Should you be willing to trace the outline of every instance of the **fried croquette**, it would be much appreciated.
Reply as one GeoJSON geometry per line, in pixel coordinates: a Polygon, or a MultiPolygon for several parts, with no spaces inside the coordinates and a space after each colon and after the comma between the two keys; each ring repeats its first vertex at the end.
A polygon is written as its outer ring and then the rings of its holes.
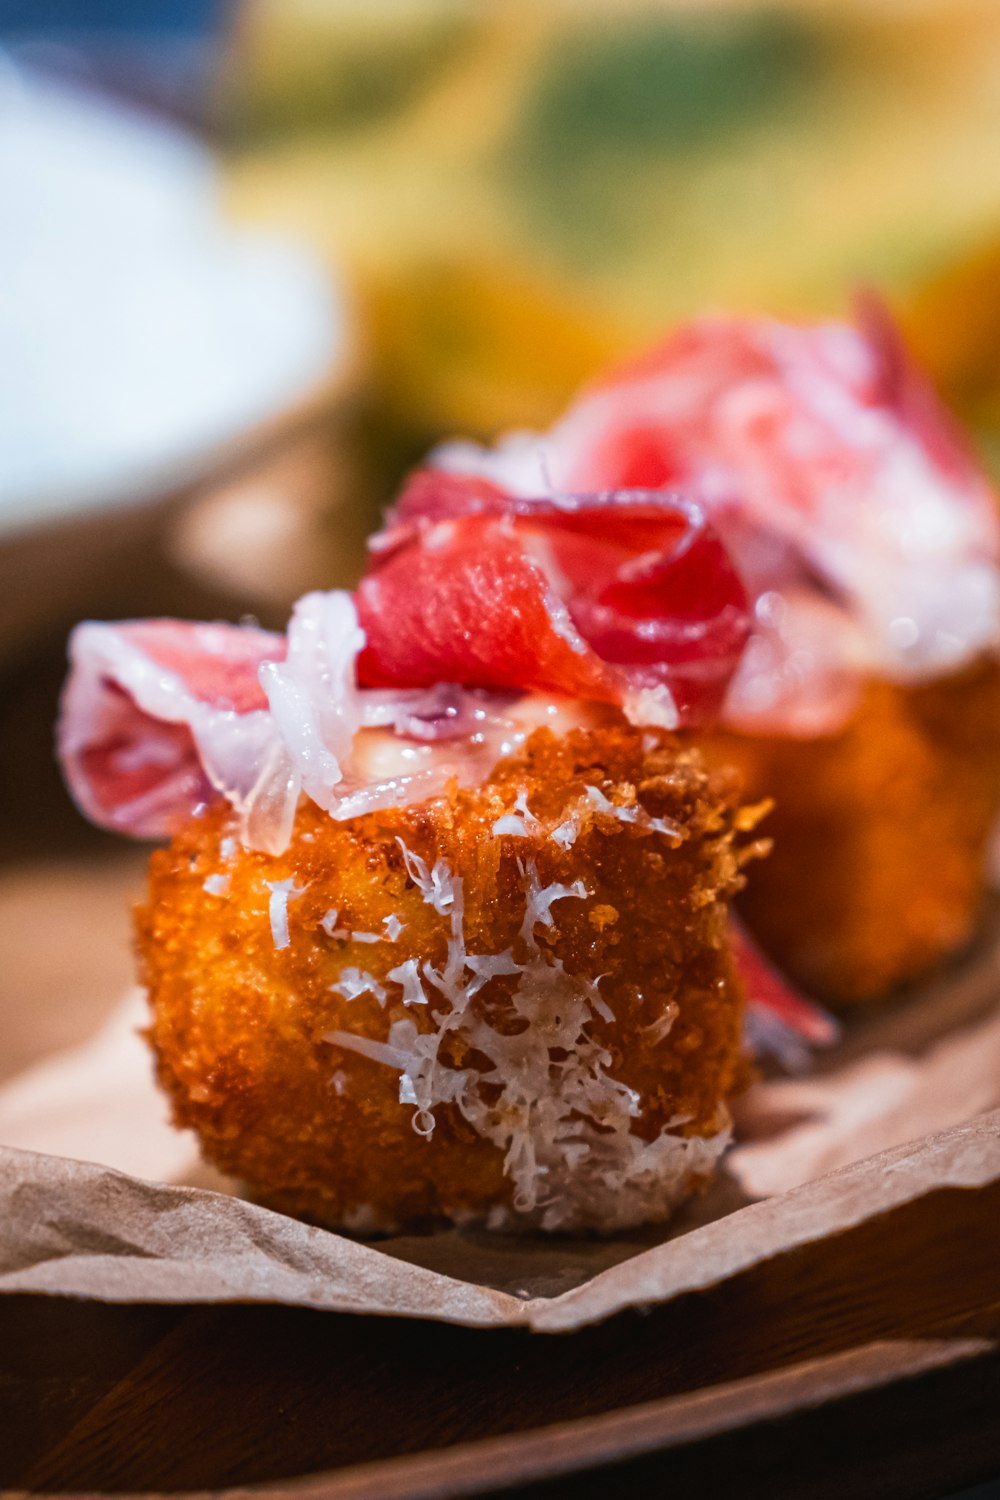
{"type": "Polygon", "coordinates": [[[840,732],[808,740],[719,733],[701,743],[712,762],[739,767],[749,797],[774,796],[776,805],[765,826],[775,846],[739,901],[750,928],[776,963],[810,993],[836,1004],[875,998],[921,975],[966,943],[974,932],[982,901],[985,849],[1000,806],[1000,666],[990,658],[953,676],[910,688],[871,680],[858,710],[840,732]]]}
{"type": "Polygon", "coordinates": [[[619,721],[561,736],[539,729],[479,787],[341,822],[303,801],[287,852],[272,857],[241,846],[230,807],[215,804],[152,858],[148,900],[137,911],[138,946],[152,1010],[149,1040],[178,1125],[195,1128],[206,1157],[268,1204],[327,1225],[374,1232],[447,1220],[568,1230],[608,1230],[667,1217],[676,1202],[709,1176],[728,1136],[726,1100],[744,1083],[741,998],[726,940],[727,900],[741,885],[755,813],[739,806],[739,782],[663,731],[637,730],[619,721]]]}

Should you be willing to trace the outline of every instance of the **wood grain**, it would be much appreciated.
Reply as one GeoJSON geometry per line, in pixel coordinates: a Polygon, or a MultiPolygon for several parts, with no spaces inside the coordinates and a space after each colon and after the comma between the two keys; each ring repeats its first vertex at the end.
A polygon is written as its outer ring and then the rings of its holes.
{"type": "Polygon", "coordinates": [[[930,1495],[929,1483],[968,1483],[1000,1467],[1000,1260],[995,1250],[1000,1190],[941,1192],[837,1238],[757,1267],[712,1291],[572,1335],[546,1336],[320,1314],[287,1308],[127,1309],[12,1297],[0,1309],[0,1388],[15,1400],[0,1429],[13,1422],[18,1440],[0,1451],[0,1482],[30,1491],[194,1491],[265,1484],[285,1489],[296,1477],[328,1471],[319,1488],[330,1495],[473,1494],[536,1483],[560,1486],[575,1466],[632,1473],[635,1483],[681,1472],[722,1484],[725,1462],[741,1468],[753,1452],[770,1489],[740,1479],[743,1494],[835,1494],[835,1478],[856,1494],[930,1495]],[[45,1391],[43,1416],[32,1417],[32,1395],[45,1391]],[[571,1424],[562,1437],[538,1429],[571,1424]]]}

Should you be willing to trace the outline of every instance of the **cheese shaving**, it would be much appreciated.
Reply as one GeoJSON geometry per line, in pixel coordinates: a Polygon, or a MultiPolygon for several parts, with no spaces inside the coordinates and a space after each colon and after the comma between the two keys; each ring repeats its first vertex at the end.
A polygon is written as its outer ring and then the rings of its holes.
{"type": "Polygon", "coordinates": [[[346,1001],[351,1001],[366,993],[371,993],[382,1007],[385,1004],[387,993],[383,985],[370,973],[357,967],[345,967],[341,972],[340,979],[329,986],[330,991],[341,994],[346,1001]]]}
{"type": "Polygon", "coordinates": [[[676,842],[682,841],[686,835],[684,829],[674,821],[663,817],[653,817],[638,803],[628,806],[612,803],[604,793],[595,785],[589,784],[585,788],[585,795],[589,803],[595,810],[615,818],[622,823],[635,825],[642,829],[662,834],[676,842]]]}
{"type": "Polygon", "coordinates": [[[263,882],[270,892],[269,907],[269,916],[274,945],[276,949],[281,950],[289,946],[290,942],[288,907],[289,901],[302,894],[306,887],[295,887],[293,876],[283,880],[263,882]]]}
{"type": "Polygon", "coordinates": [[[445,861],[439,859],[430,871],[424,860],[408,848],[401,837],[397,837],[396,841],[402,851],[405,867],[410,878],[421,892],[424,902],[432,906],[439,915],[447,915],[455,900],[455,884],[445,861]]]}
{"type": "Polygon", "coordinates": [[[381,935],[373,932],[361,930],[351,930],[345,926],[339,925],[339,913],[337,908],[330,908],[321,920],[320,925],[324,932],[331,938],[366,944],[374,944],[382,941],[381,935]]]}
{"type": "Polygon", "coordinates": [[[642,1034],[648,1043],[654,1045],[665,1038],[669,1033],[679,1013],[679,1009],[675,1002],[668,1002],[660,1016],[652,1023],[642,1029],[642,1034]]]}
{"type": "Polygon", "coordinates": [[[530,837],[541,833],[542,825],[539,820],[530,810],[527,804],[527,792],[522,788],[515,801],[513,812],[505,815],[495,821],[491,831],[496,835],[504,834],[521,837],[530,837]]]}
{"type": "Polygon", "coordinates": [[[648,1143],[632,1131],[633,1122],[642,1114],[638,1093],[610,1075],[611,1055],[591,1034],[595,1016],[614,1019],[595,981],[567,973],[560,958],[538,944],[536,929],[554,927],[553,905],[589,895],[582,882],[543,884],[533,859],[520,864],[526,906],[517,947],[498,954],[470,954],[465,947],[463,885],[441,858],[432,867],[400,842],[407,870],[426,902],[449,919],[446,961],[439,967],[410,958],[387,976],[402,987],[404,1004],[423,1003],[435,1029],[422,1031],[411,1018],[392,1022],[385,1043],[339,1030],[328,1033],[328,1041],[400,1072],[400,1102],[414,1109],[413,1128],[430,1138],[439,1106],[453,1105],[478,1134],[504,1152],[504,1170],[512,1185],[511,1205],[493,1210],[490,1225],[498,1228],[533,1223],[544,1229],[617,1228],[664,1217],[687,1191],[692,1177],[709,1171],[728,1140],[728,1119],[710,1139],[675,1135],[679,1119],[648,1143]],[[501,976],[514,980],[508,1002],[520,1026],[512,1035],[497,1032],[474,999],[486,985],[501,976]],[[485,1069],[451,1066],[442,1059],[451,1037],[463,1043],[459,1053],[488,1059],[485,1069]]]}
{"type": "Polygon", "coordinates": [[[428,1004],[428,998],[424,990],[420,977],[418,959],[411,958],[388,972],[387,978],[402,986],[402,1003],[407,1006],[415,1004],[428,1004]]]}

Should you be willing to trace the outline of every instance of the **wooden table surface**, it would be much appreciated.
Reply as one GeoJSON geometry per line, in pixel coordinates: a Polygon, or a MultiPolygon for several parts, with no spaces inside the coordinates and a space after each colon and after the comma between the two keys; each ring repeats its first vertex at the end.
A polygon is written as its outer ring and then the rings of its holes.
{"type": "MultiPolygon", "coordinates": [[[[521,1493],[727,1495],[745,1497],[938,1496],[1000,1475],[1000,1189],[941,1192],[821,1245],[803,1248],[701,1293],[576,1334],[555,1336],[316,1313],[280,1307],[172,1308],[108,1306],[21,1295],[0,1298],[0,1487],[29,1492],[217,1491],[253,1485],[280,1494],[310,1490],[334,1497],[521,1493]]],[[[0,775],[22,787],[17,806],[0,802],[0,917],[4,1005],[0,1074],[22,1068],[38,1053],[85,1036],[128,970],[122,893],[136,878],[135,859],[76,822],[60,798],[46,749],[59,668],[50,663],[0,695],[0,775]],[[41,942],[28,931],[41,882],[57,943],[41,942]]]]}
{"type": "Polygon", "coordinates": [[[805,1247],[713,1290],[575,1334],[554,1336],[327,1314],[277,1307],[177,1308],[121,1307],[18,1296],[0,1300],[0,1485],[27,1491],[193,1491],[260,1485],[285,1493],[296,1479],[330,1496],[590,1492],[610,1470],[629,1486],[669,1480],[674,1492],[776,1496],[935,1496],[1000,1474],[1000,1189],[943,1192],[842,1235],[837,1242],[805,1247]]]}

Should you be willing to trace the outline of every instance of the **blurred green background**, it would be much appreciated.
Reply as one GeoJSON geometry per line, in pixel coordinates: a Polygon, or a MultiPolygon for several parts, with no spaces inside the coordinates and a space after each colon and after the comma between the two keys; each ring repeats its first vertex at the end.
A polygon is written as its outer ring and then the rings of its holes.
{"type": "Polygon", "coordinates": [[[476,432],[549,421],[577,384],[607,360],[657,337],[676,319],[712,306],[836,316],[858,282],[879,285],[902,318],[911,341],[956,402],[987,434],[1000,420],[1000,7],[992,0],[828,0],[577,3],[446,3],[322,4],[312,0],[265,0],[242,11],[224,93],[224,144],[230,207],[238,215],[294,226],[348,273],[369,348],[376,405],[385,435],[412,453],[443,432],[476,432]]]}

